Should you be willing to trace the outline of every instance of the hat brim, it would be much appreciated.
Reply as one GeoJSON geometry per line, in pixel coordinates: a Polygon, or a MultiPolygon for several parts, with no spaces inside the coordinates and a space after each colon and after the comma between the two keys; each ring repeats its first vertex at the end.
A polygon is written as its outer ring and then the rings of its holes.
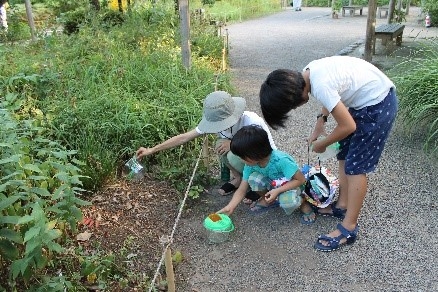
{"type": "Polygon", "coordinates": [[[246,106],[246,102],[244,98],[240,97],[232,97],[235,105],[235,109],[233,113],[227,118],[223,120],[216,122],[211,122],[207,120],[203,114],[202,119],[198,125],[198,129],[204,133],[218,133],[227,129],[233,126],[239,120],[242,115],[244,111],[246,106]]]}

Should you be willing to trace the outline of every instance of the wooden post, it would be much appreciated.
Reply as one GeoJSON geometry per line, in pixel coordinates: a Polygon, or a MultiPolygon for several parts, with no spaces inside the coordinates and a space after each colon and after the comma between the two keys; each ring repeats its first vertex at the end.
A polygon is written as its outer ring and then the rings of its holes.
{"type": "Polygon", "coordinates": [[[210,158],[209,151],[209,147],[208,138],[205,138],[203,142],[202,149],[202,154],[204,166],[208,169],[209,169],[209,156],[210,158]]]}
{"type": "Polygon", "coordinates": [[[171,252],[171,250],[168,246],[167,250],[166,248],[165,257],[166,276],[168,288],[167,292],[174,292],[176,291],[173,267],[171,252]]]}
{"type": "Polygon", "coordinates": [[[32,9],[30,0],[25,0],[25,5],[28,22],[30,28],[32,41],[36,41],[36,31],[35,26],[32,9]]]}
{"type": "Polygon", "coordinates": [[[188,71],[191,67],[191,53],[189,39],[190,41],[190,27],[189,4],[189,0],[179,0],[179,10],[181,26],[181,51],[183,64],[188,71]]]}
{"type": "Polygon", "coordinates": [[[377,2],[375,1],[377,0],[369,0],[368,7],[367,27],[366,34],[365,46],[364,59],[369,62],[373,61],[372,60],[372,53],[373,55],[372,48],[375,31],[377,2]]]}

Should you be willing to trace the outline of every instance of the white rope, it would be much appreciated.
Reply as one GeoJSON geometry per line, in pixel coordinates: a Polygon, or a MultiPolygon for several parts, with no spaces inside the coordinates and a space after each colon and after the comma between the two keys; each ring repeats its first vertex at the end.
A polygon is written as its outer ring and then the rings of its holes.
{"type": "MultiPolygon", "coordinates": [[[[160,242],[163,244],[167,243],[166,247],[163,250],[162,256],[155,273],[150,285],[149,292],[153,292],[152,291],[155,287],[155,282],[159,274],[159,271],[163,263],[165,256],[166,250],[169,248],[173,241],[173,237],[176,230],[176,228],[180,219],[189,192],[195,175],[201,158],[202,152],[202,148],[197,159],[197,160],[191,177],[185,193],[184,198],[182,202],[177,216],[170,236],[169,235],[166,240],[165,236],[160,237],[160,242]]],[[[206,134],[203,141],[203,144],[207,138],[208,138],[206,134]]]]}

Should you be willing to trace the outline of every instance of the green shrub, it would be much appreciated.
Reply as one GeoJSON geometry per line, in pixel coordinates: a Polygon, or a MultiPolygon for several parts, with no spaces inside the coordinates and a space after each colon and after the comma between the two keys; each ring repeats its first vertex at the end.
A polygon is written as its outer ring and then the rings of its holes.
{"type": "Polygon", "coordinates": [[[425,11],[431,18],[431,22],[432,26],[438,26],[438,2],[434,0],[424,0],[424,4],[423,11],[425,11]]]}
{"type": "Polygon", "coordinates": [[[427,151],[438,154],[438,87],[438,45],[437,41],[430,41],[422,43],[421,48],[411,56],[406,59],[389,72],[397,86],[397,90],[400,101],[400,117],[410,131],[417,132],[421,129],[426,129],[426,139],[424,142],[424,146],[427,151]]]}
{"type": "Polygon", "coordinates": [[[8,32],[0,31],[0,42],[13,42],[24,39],[29,39],[31,35],[29,26],[25,22],[21,21],[22,15],[16,7],[12,6],[7,12],[8,22],[8,32]]]}
{"type": "MultiPolygon", "coordinates": [[[[275,0],[254,0],[250,1],[232,0],[224,0],[220,1],[214,1],[214,5],[209,5],[204,7],[206,11],[207,18],[212,20],[226,22],[235,21],[239,21],[264,15],[278,11],[280,11],[281,7],[281,1],[275,0]]],[[[203,5],[203,1],[197,0],[190,4],[192,8],[197,9],[203,5]]]]}
{"type": "MultiPolygon", "coordinates": [[[[155,8],[130,13],[122,24],[109,29],[97,19],[82,24],[78,33],[70,36],[50,37],[17,50],[6,48],[7,54],[0,54],[1,79],[0,92],[12,92],[19,96],[14,113],[18,116],[32,116],[29,108],[41,111],[45,125],[50,127],[50,137],[71,150],[77,150],[77,158],[87,163],[81,168],[88,178],[84,178],[84,187],[89,190],[97,189],[106,181],[120,173],[121,167],[139,146],[152,146],[172,136],[193,128],[198,124],[201,115],[202,101],[207,94],[214,90],[222,54],[223,40],[213,33],[215,27],[208,26],[206,31],[199,27],[193,27],[192,69],[188,71],[182,66],[179,43],[179,29],[176,25],[177,17],[172,9],[162,10],[155,8]],[[9,60],[13,60],[13,65],[5,66],[9,60]]],[[[172,161],[173,176],[162,173],[167,177],[176,177],[175,182],[181,182],[181,176],[186,176],[187,164],[191,164],[200,147],[199,141],[184,147],[161,153],[151,158],[154,164],[168,166],[167,160],[172,161]],[[180,176],[175,175],[176,169],[180,169],[180,176]]],[[[229,81],[224,74],[219,80],[218,88],[229,91],[229,81]]]]}
{"type": "Polygon", "coordinates": [[[78,194],[83,191],[79,166],[83,164],[73,158],[76,153],[72,151],[68,151],[58,144],[44,137],[44,129],[38,126],[34,120],[25,120],[17,121],[9,113],[8,108],[15,103],[14,94],[10,93],[0,99],[1,104],[0,109],[0,168],[0,257],[3,271],[9,270],[11,284],[19,279],[29,281],[35,272],[44,268],[52,261],[55,254],[61,253],[63,249],[60,243],[67,232],[76,231],[78,221],[82,219],[82,213],[79,207],[84,206],[87,202],[79,198],[78,194]]]}

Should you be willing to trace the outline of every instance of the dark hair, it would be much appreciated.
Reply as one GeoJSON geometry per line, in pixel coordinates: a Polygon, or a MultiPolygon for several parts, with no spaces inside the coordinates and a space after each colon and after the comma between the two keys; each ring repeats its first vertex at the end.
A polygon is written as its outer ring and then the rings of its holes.
{"type": "Polygon", "coordinates": [[[273,150],[270,144],[269,138],[267,132],[263,128],[258,125],[248,125],[250,126],[245,126],[238,130],[231,140],[230,149],[232,153],[238,156],[243,159],[261,160],[265,158],[270,155],[273,150]]]}
{"type": "Polygon", "coordinates": [[[267,78],[261,86],[259,95],[261,108],[263,116],[267,123],[274,129],[285,126],[285,122],[288,117],[287,113],[300,105],[304,102],[303,95],[303,91],[306,85],[306,83],[301,72],[285,69],[278,69],[270,73],[267,78]]]}

